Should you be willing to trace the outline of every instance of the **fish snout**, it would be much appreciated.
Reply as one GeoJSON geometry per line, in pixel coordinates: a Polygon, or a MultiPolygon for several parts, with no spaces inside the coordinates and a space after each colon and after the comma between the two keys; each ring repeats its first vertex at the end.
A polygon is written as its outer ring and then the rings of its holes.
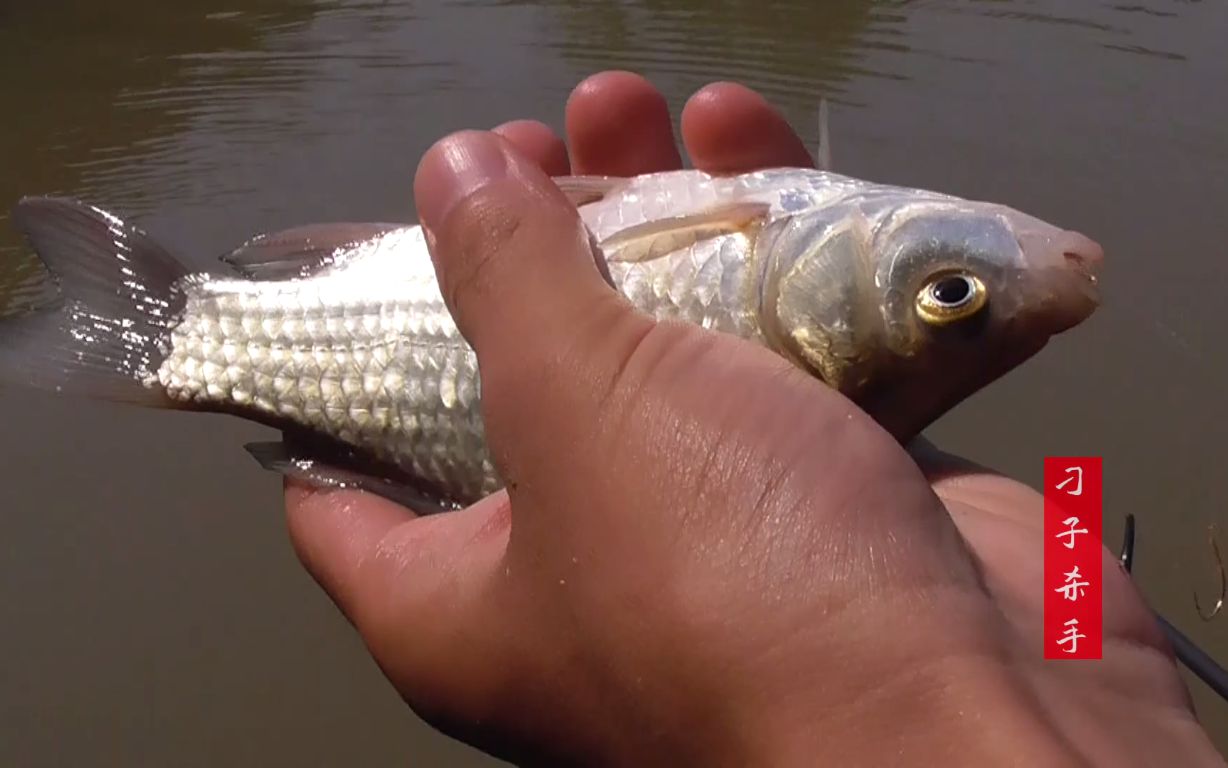
{"type": "Polygon", "coordinates": [[[1060,333],[1082,323],[1100,306],[1099,275],[1104,259],[1104,250],[1097,242],[1079,232],[1065,231],[1055,238],[1054,249],[1061,257],[1061,264],[1051,271],[1054,283],[1051,310],[1054,315],[1055,333],[1060,333]]]}
{"type": "Polygon", "coordinates": [[[1098,243],[1082,233],[1063,229],[1012,209],[1007,214],[1021,249],[1026,271],[1034,275],[1030,299],[1025,301],[1033,308],[1029,313],[1037,324],[1051,336],[1065,331],[1085,321],[1100,305],[1099,276],[1105,256],[1103,248],[1098,243]]]}
{"type": "Polygon", "coordinates": [[[1097,282],[1098,273],[1104,259],[1104,252],[1102,247],[1095,241],[1080,233],[1067,231],[1059,239],[1058,246],[1067,265],[1088,281],[1094,286],[1097,282]]]}

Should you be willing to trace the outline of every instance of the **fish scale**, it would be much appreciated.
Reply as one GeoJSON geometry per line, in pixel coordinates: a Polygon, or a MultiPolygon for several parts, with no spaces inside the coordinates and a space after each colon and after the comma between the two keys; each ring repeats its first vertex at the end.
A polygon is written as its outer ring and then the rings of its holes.
{"type": "Polygon", "coordinates": [[[752,257],[750,243],[744,235],[734,235],[697,243],[675,253],[668,258],[639,263],[610,262],[608,266],[614,283],[634,305],[660,319],[674,318],[753,340],[761,339],[755,312],[747,300],[752,291],[756,267],[752,257]]]}
{"type": "MultiPolygon", "coordinates": [[[[480,383],[476,357],[462,338],[438,291],[433,266],[425,249],[406,250],[401,243],[376,246],[369,258],[389,262],[378,298],[370,296],[372,285],[357,269],[276,286],[227,279],[203,281],[190,289],[183,322],[171,332],[171,349],[158,374],[171,398],[200,405],[237,406],[288,419],[393,464],[430,484],[469,500],[494,491],[500,484],[488,451],[480,411],[480,383]],[[372,375],[382,378],[378,389],[358,402],[363,427],[357,429],[348,392],[355,391],[372,375]],[[354,293],[367,294],[360,306],[363,333],[355,335],[347,324],[327,322],[354,311],[354,293]],[[358,370],[346,350],[366,347],[375,354],[358,370]],[[250,335],[241,317],[263,317],[259,332],[250,335]],[[304,355],[276,362],[278,348],[304,355]],[[219,366],[246,372],[237,380],[219,366]]],[[[748,238],[738,235],[697,243],[661,259],[643,263],[610,263],[613,281],[642,310],[659,319],[675,318],[754,339],[760,338],[754,315],[745,301],[716,301],[733,290],[746,295],[754,269],[748,238]]]]}

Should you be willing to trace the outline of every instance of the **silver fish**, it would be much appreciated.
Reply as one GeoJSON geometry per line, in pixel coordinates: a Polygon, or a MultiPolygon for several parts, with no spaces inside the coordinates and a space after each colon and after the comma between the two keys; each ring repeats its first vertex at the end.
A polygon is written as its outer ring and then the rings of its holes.
{"type": "MultiPolygon", "coordinates": [[[[229,272],[188,274],[175,258],[143,232],[96,207],[66,198],[25,198],[12,215],[49,272],[27,269],[0,297],[0,381],[154,407],[233,413],[283,430],[283,442],[249,447],[267,467],[329,483],[359,487],[419,507],[446,508],[469,503],[502,486],[484,440],[477,361],[445,307],[420,227],[406,224],[350,223],[312,225],[256,237],[224,258],[229,272]],[[18,314],[16,307],[48,292],[48,280],[57,282],[54,297],[18,314]]],[[[614,285],[640,310],[657,318],[679,318],[765,346],[844,393],[904,442],[956,404],[1035,353],[1053,336],[1085,320],[1098,306],[1096,272],[1103,255],[1097,243],[1007,207],[927,191],[873,183],[819,170],[786,168],[725,177],[681,170],[629,178],[566,177],[555,180],[577,205],[614,285]]]]}

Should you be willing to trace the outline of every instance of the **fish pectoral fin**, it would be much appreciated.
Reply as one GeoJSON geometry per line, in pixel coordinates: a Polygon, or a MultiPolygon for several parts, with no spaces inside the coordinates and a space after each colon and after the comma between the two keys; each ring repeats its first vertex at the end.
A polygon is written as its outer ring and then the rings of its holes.
{"type": "Polygon", "coordinates": [[[366,473],[341,456],[330,453],[322,454],[306,446],[289,441],[248,443],[244,447],[264,469],[299,481],[315,487],[359,490],[376,495],[408,508],[416,514],[425,515],[454,510],[460,507],[417,487],[406,480],[366,473]]]}
{"type": "Polygon", "coordinates": [[[601,200],[628,182],[628,178],[612,176],[586,175],[588,176],[563,176],[553,177],[553,181],[576,207],[601,200]]]}
{"type": "Polygon", "coordinates": [[[236,269],[243,277],[253,280],[268,281],[307,277],[341,266],[340,253],[392,231],[413,226],[409,224],[376,222],[336,222],[306,225],[258,235],[222,257],[221,261],[236,269]]]}
{"type": "Polygon", "coordinates": [[[601,246],[611,262],[639,262],[650,261],[666,254],[707,239],[740,232],[748,234],[763,223],[771,206],[760,202],[743,202],[716,207],[696,213],[642,223],[619,231],[602,241],[601,246]]]}

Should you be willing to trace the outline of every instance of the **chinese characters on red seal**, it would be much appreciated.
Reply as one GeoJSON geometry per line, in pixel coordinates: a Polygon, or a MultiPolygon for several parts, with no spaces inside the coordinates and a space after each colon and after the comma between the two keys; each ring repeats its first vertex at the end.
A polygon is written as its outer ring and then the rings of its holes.
{"type": "Polygon", "coordinates": [[[1102,567],[1102,457],[1049,457],[1045,459],[1044,483],[1044,658],[1049,659],[1101,659],[1103,632],[1102,567]]]}

